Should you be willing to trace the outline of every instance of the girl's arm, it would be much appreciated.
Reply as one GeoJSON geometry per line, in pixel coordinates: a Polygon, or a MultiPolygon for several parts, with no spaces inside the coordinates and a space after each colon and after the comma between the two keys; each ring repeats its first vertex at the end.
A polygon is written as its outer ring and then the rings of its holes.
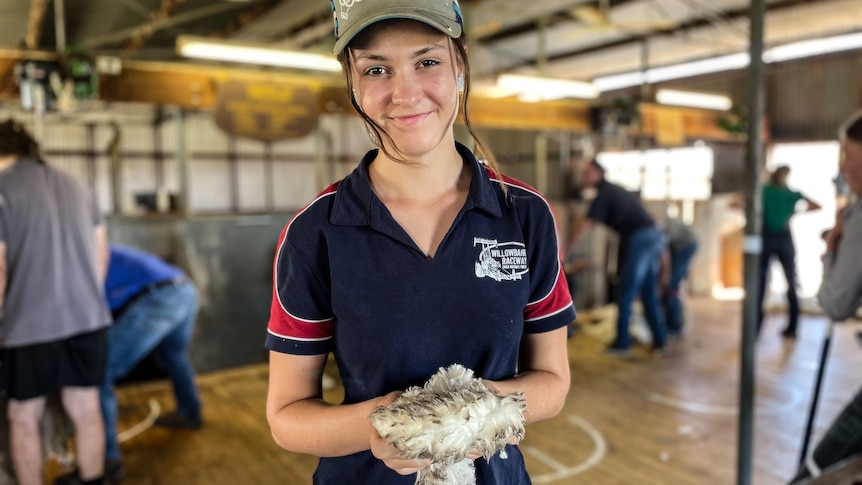
{"type": "Polygon", "coordinates": [[[491,381],[489,387],[496,389],[501,396],[522,390],[527,404],[526,421],[530,423],[552,418],[563,409],[570,384],[570,371],[567,353],[567,330],[565,326],[549,332],[524,335],[521,346],[518,376],[504,381],[491,381]]]}
{"type": "Polygon", "coordinates": [[[275,443],[287,450],[323,457],[342,456],[370,449],[370,435],[374,430],[367,416],[378,406],[379,399],[348,405],[336,405],[325,402],[322,398],[322,375],[327,356],[323,354],[310,356],[286,354],[270,351],[270,362],[269,386],[266,407],[266,413],[275,443]]]}
{"type": "Polygon", "coordinates": [[[327,355],[304,356],[270,352],[270,374],[266,408],[267,417],[275,442],[285,450],[323,457],[343,456],[369,450],[390,468],[403,475],[412,474],[431,463],[426,460],[409,460],[400,455],[396,448],[381,438],[370,422],[369,416],[377,407],[387,405],[394,401],[402,392],[394,392],[378,398],[355,404],[337,405],[323,401],[321,382],[327,355]]]}

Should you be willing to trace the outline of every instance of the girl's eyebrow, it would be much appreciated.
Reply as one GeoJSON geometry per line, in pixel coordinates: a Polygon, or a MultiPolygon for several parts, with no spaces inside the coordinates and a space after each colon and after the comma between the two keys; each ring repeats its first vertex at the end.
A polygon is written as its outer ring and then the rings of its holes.
{"type": "MultiPolygon", "coordinates": [[[[385,54],[367,53],[361,53],[361,51],[356,57],[357,60],[368,60],[381,62],[389,60],[385,54]]],[[[432,44],[416,51],[412,54],[412,58],[423,56],[433,51],[443,49],[444,46],[437,44],[432,44]]]]}

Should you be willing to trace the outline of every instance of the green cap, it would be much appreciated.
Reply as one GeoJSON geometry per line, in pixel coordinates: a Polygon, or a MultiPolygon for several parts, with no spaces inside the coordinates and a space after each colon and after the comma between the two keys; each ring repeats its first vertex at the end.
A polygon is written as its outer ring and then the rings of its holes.
{"type": "Polygon", "coordinates": [[[338,55],[350,41],[354,37],[363,29],[379,21],[389,19],[410,19],[422,22],[435,28],[454,39],[461,36],[463,28],[462,14],[457,0],[330,0],[334,23],[334,32],[336,40],[333,52],[338,55]]]}

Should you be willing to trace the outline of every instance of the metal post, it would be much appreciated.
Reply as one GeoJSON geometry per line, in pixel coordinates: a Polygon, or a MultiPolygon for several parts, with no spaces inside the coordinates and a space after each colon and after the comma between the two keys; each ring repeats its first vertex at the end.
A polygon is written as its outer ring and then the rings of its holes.
{"type": "Polygon", "coordinates": [[[755,348],[757,337],[759,299],[758,294],[759,264],[762,242],[760,231],[761,219],[761,189],[760,176],[763,163],[763,141],[761,137],[765,95],[764,76],[764,65],[762,59],[765,6],[763,0],[752,0],[750,8],[750,59],[748,97],[749,112],[747,149],[745,169],[745,196],[746,218],[744,245],[744,277],[745,297],[743,302],[738,431],[737,485],[748,485],[752,484],[755,384],[755,348]]]}
{"type": "Polygon", "coordinates": [[[182,214],[188,213],[190,204],[189,195],[189,166],[187,142],[186,117],[186,111],[181,107],[177,107],[175,113],[176,143],[176,154],[175,158],[179,187],[179,191],[177,203],[177,210],[182,214]]]}
{"type": "Polygon", "coordinates": [[[111,178],[111,192],[113,204],[112,214],[116,215],[120,215],[124,214],[126,209],[125,198],[123,187],[122,160],[122,136],[120,127],[118,123],[112,121],[110,125],[112,132],[112,136],[107,148],[111,178]]]}
{"type": "Polygon", "coordinates": [[[66,31],[64,7],[64,0],[54,0],[55,26],[56,48],[57,52],[62,53],[66,50],[66,31]]]}
{"type": "Polygon", "coordinates": [[[264,145],[264,154],[263,154],[265,186],[264,191],[267,210],[274,211],[275,207],[274,192],[274,182],[273,151],[271,142],[265,142],[264,145]]]}
{"type": "MultiPolygon", "coordinates": [[[[544,130],[538,133],[535,142],[535,186],[538,191],[542,193],[547,193],[548,163],[548,134],[544,130]]],[[[537,56],[537,71],[540,76],[547,76],[547,26],[548,22],[547,18],[543,17],[537,21],[537,26],[539,33],[538,37],[537,56]]]]}
{"type": "Polygon", "coordinates": [[[549,141],[547,132],[543,131],[538,133],[535,142],[535,188],[541,193],[546,194],[548,190],[548,163],[549,141]]]}
{"type": "Polygon", "coordinates": [[[640,101],[645,103],[652,101],[652,94],[650,81],[646,75],[649,69],[649,37],[645,35],[641,40],[641,72],[643,73],[640,94],[641,98],[640,101]]]}
{"type": "Polygon", "coordinates": [[[93,196],[94,200],[98,201],[98,191],[96,185],[96,175],[97,169],[96,165],[97,161],[97,154],[95,144],[95,137],[96,125],[93,123],[86,123],[86,157],[87,185],[93,196]]]}
{"type": "Polygon", "coordinates": [[[229,192],[230,208],[233,213],[236,213],[240,211],[240,189],[237,148],[237,138],[231,135],[228,140],[228,161],[229,183],[229,192]]]}
{"type": "Polygon", "coordinates": [[[808,457],[808,453],[813,427],[817,412],[820,394],[829,354],[834,328],[835,322],[830,319],[822,344],[818,370],[816,376],[811,405],[805,428],[799,459],[799,467],[804,466],[808,457]]]}
{"type": "Polygon", "coordinates": [[[315,148],[314,157],[316,189],[321,190],[326,187],[333,181],[327,163],[328,156],[332,142],[329,133],[322,126],[318,125],[315,134],[315,148]]]}

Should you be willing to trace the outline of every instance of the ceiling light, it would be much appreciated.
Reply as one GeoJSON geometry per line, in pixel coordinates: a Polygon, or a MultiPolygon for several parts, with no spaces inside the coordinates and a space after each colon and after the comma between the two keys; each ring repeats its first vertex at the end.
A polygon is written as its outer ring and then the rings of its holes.
{"type": "Polygon", "coordinates": [[[341,64],[332,56],[285,50],[265,45],[257,45],[245,43],[235,43],[190,36],[180,36],[177,40],[177,50],[179,54],[185,57],[252,64],[266,65],[301,69],[336,72],[341,70],[341,64]]]}
{"type": "Polygon", "coordinates": [[[673,79],[688,77],[717,72],[739,69],[746,67],[749,63],[749,54],[745,53],[738,53],[675,65],[649,69],[646,73],[647,82],[653,83],[673,79]]]}
{"type": "Polygon", "coordinates": [[[549,100],[568,98],[574,98],[593,99],[599,97],[599,91],[593,84],[585,82],[550,78],[524,75],[504,74],[497,77],[497,85],[515,95],[519,95],[522,99],[549,100]]]}
{"type": "Polygon", "coordinates": [[[630,72],[600,77],[593,79],[593,85],[602,92],[642,85],[645,81],[645,76],[643,72],[639,71],[630,72]]]}
{"type": "Polygon", "coordinates": [[[629,87],[638,86],[645,82],[654,83],[663,81],[743,68],[749,64],[749,54],[743,53],[730,55],[650,69],[644,72],[638,71],[600,77],[593,79],[593,84],[602,91],[607,91],[629,87]]]}
{"type": "Polygon", "coordinates": [[[667,89],[660,89],[656,94],[656,101],[662,104],[680,106],[720,110],[729,110],[732,106],[732,102],[729,97],[721,95],[682,91],[667,89]]]}
{"type": "Polygon", "coordinates": [[[862,33],[851,34],[819,39],[796,42],[769,49],[763,54],[764,61],[768,63],[777,62],[814,56],[829,53],[862,48],[862,33]]]}
{"type": "Polygon", "coordinates": [[[514,93],[495,83],[483,82],[477,82],[474,84],[471,83],[471,93],[481,97],[492,98],[496,99],[510,97],[514,93]]]}
{"type": "MultiPolygon", "coordinates": [[[[663,81],[744,68],[749,64],[749,53],[739,53],[707,59],[650,69],[646,71],[636,71],[594,78],[592,83],[602,92],[641,85],[645,82],[654,83],[663,81]]],[[[796,42],[775,47],[767,50],[763,53],[762,58],[765,63],[772,63],[855,49],[862,48],[862,33],[850,34],[818,39],[796,42]]]]}

